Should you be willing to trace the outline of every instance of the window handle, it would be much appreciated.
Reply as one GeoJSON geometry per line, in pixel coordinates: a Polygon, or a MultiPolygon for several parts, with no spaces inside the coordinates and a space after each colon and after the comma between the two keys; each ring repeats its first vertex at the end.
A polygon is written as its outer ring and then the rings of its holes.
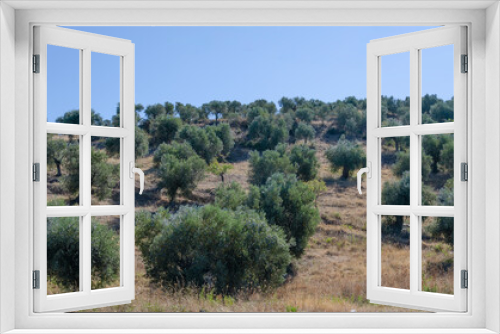
{"type": "Polygon", "coordinates": [[[359,194],[362,194],[361,186],[362,176],[363,173],[367,173],[367,177],[370,178],[371,178],[371,162],[368,162],[367,164],[368,166],[359,170],[357,173],[357,187],[359,194]]]}
{"type": "Polygon", "coordinates": [[[130,178],[133,179],[135,178],[135,174],[139,174],[140,178],[140,189],[139,194],[142,195],[144,188],[144,173],[140,168],[136,168],[134,162],[130,162],[129,164],[130,170],[130,178]]]}

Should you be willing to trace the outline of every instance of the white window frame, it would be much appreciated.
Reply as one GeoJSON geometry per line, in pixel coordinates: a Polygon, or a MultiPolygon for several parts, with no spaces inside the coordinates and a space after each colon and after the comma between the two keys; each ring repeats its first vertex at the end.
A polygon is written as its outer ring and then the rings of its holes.
{"type": "Polygon", "coordinates": [[[467,240],[466,236],[467,220],[467,183],[461,180],[461,163],[467,163],[466,127],[467,103],[467,73],[461,73],[461,56],[467,54],[466,26],[449,26],[374,40],[367,45],[367,163],[371,168],[371,177],[367,179],[367,299],[374,303],[437,311],[441,310],[461,312],[467,310],[466,299],[468,290],[461,288],[461,270],[467,270],[467,240]],[[422,291],[422,216],[447,217],[454,217],[454,293],[449,295],[422,291]],[[445,45],[453,45],[453,57],[447,60],[453,62],[454,118],[453,122],[422,124],[421,102],[422,62],[422,50],[438,47],[445,45]],[[421,204],[422,184],[421,158],[422,150],[422,135],[454,134],[454,206],[426,206],[421,204]],[[410,269],[409,280],[409,289],[399,289],[382,285],[382,272],[381,253],[382,239],[381,218],[383,216],[395,215],[408,216],[410,221],[409,254],[410,269]],[[383,68],[382,60],[385,55],[409,53],[410,124],[383,128],[381,116],[381,101],[383,68]],[[408,136],[410,143],[410,203],[406,205],[382,205],[381,155],[381,139],[395,136],[408,136]]]}
{"type": "Polygon", "coordinates": [[[34,54],[39,55],[39,72],[33,75],[34,91],[34,162],[39,164],[39,181],[33,184],[34,216],[34,270],[39,270],[39,288],[34,290],[34,312],[72,311],[128,303],[135,297],[135,206],[134,181],[131,177],[130,170],[135,162],[134,43],[126,40],[57,27],[37,26],[34,29],[34,54]],[[48,75],[47,58],[47,45],[71,48],[79,53],[80,88],[79,108],[80,124],[66,124],[47,121],[47,79],[48,75]],[[75,292],[47,295],[47,217],[74,217],[79,219],[79,290],[75,292]],[[79,206],[47,206],[47,137],[48,133],[55,134],[73,135],[79,139],[80,163],[79,178],[79,206]],[[120,254],[120,283],[118,287],[91,290],[91,219],[98,216],[120,216],[120,254]],[[116,56],[120,66],[119,88],[120,92],[120,127],[95,126],[91,124],[91,78],[92,56],[93,52],[116,56]],[[116,138],[120,141],[120,201],[119,205],[91,205],[91,142],[92,136],[116,138]]]}
{"type": "Polygon", "coordinates": [[[94,333],[115,329],[125,329],[131,333],[133,328],[170,329],[190,328],[197,332],[238,332],[238,329],[253,328],[255,332],[340,332],[349,329],[349,333],[390,332],[416,332],[410,328],[420,328],[419,332],[450,332],[487,333],[500,331],[498,316],[500,311],[499,260],[500,176],[496,170],[500,162],[498,126],[500,101],[498,94],[500,87],[500,15],[497,2],[447,1],[422,2],[410,1],[399,1],[395,10],[390,8],[396,4],[382,1],[356,2],[339,1],[328,3],[320,3],[303,1],[285,2],[276,1],[269,5],[258,2],[247,4],[222,4],[215,1],[180,5],[176,2],[152,5],[149,1],[134,5],[144,10],[115,8],[121,6],[130,6],[130,2],[83,2],[72,5],[67,2],[26,2],[9,1],[0,4],[0,68],[2,72],[0,91],[0,130],[5,129],[6,120],[15,125],[15,146],[7,135],[14,131],[0,131],[0,180],[1,184],[0,205],[2,209],[0,263],[1,268],[0,286],[1,300],[0,307],[1,331],[16,329],[15,333],[34,332],[38,329],[59,329],[67,334],[82,328],[94,333]],[[33,24],[57,24],[64,25],[402,25],[425,25],[464,24],[469,27],[469,50],[471,74],[468,79],[469,93],[468,145],[470,157],[469,210],[469,234],[468,253],[469,283],[468,296],[469,305],[467,313],[400,314],[176,314],[34,314],[31,288],[32,202],[31,164],[33,123],[32,116],[32,77],[30,71],[33,24]],[[15,158],[15,184],[3,171],[14,171],[5,161],[15,158]],[[8,210],[9,203],[6,199],[15,187],[14,212],[8,210]],[[7,95],[12,90],[11,84],[15,81],[15,99],[7,95]],[[14,10],[8,5],[39,9],[14,10]],[[15,217],[15,227],[4,220],[15,217]],[[107,6],[114,6],[114,10],[103,10],[107,6]],[[486,183],[486,172],[491,172],[486,183]]]}

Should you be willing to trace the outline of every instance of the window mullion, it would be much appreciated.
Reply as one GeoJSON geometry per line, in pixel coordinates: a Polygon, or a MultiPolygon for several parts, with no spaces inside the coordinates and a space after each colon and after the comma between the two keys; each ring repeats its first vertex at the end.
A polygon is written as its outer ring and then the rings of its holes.
{"type": "Polygon", "coordinates": [[[417,134],[415,134],[414,129],[418,125],[419,93],[419,50],[413,47],[410,51],[410,126],[412,130],[410,134],[410,206],[411,210],[410,219],[410,291],[415,294],[418,290],[420,268],[419,261],[419,251],[420,241],[418,240],[419,232],[419,217],[412,211],[419,205],[420,179],[420,155],[418,142],[419,138],[417,134]]]}
{"type": "Polygon", "coordinates": [[[80,248],[82,260],[82,270],[81,275],[83,278],[83,291],[87,293],[91,292],[91,217],[90,213],[91,197],[91,133],[90,133],[91,119],[91,50],[87,48],[83,50],[82,73],[82,87],[81,91],[82,111],[82,124],[88,131],[82,136],[81,157],[80,163],[81,171],[81,204],[88,210],[86,215],[83,216],[82,237],[82,242],[80,248]]]}

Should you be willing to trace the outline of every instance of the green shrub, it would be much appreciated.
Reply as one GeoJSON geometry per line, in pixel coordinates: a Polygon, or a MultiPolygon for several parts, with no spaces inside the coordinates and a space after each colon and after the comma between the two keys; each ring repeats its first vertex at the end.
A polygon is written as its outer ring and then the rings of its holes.
{"type": "Polygon", "coordinates": [[[182,126],[182,121],[178,118],[163,114],[152,120],[150,126],[150,132],[153,145],[158,145],[162,143],[169,143],[176,138],[178,132],[182,126]]]}
{"type": "Polygon", "coordinates": [[[313,120],[314,116],[314,110],[311,110],[313,109],[307,107],[303,107],[298,109],[295,114],[297,118],[304,122],[309,123],[313,120]]]}
{"type": "Polygon", "coordinates": [[[284,119],[267,116],[258,116],[250,123],[248,131],[248,139],[253,147],[260,151],[274,149],[279,144],[284,143],[288,140],[289,130],[287,125],[284,119]]]}
{"type": "Polygon", "coordinates": [[[318,173],[319,167],[319,163],[316,154],[315,150],[305,145],[295,145],[292,149],[290,153],[290,162],[296,167],[297,173],[298,178],[303,181],[309,181],[315,179],[318,173]]]}
{"type": "Polygon", "coordinates": [[[108,162],[108,156],[104,150],[99,150],[92,148],[91,153],[91,176],[92,194],[100,201],[110,198],[113,189],[119,181],[119,164],[112,164],[108,162]]]}
{"type": "Polygon", "coordinates": [[[278,173],[272,175],[260,189],[260,196],[259,205],[260,211],[264,213],[269,224],[280,226],[285,232],[287,242],[290,244],[290,252],[296,257],[300,257],[303,253],[308,243],[309,238],[314,234],[316,227],[320,220],[319,212],[315,205],[316,194],[306,184],[297,180],[295,174],[287,175],[278,173]]]}
{"type": "Polygon", "coordinates": [[[153,160],[157,168],[157,172],[160,179],[159,186],[165,189],[172,203],[174,202],[176,197],[179,192],[188,197],[196,187],[199,181],[204,178],[206,165],[204,161],[195,152],[188,143],[179,143],[175,142],[171,144],[161,144],[155,152],[153,160]]]}
{"type": "MultiPolygon", "coordinates": [[[[75,217],[59,217],[55,218],[48,218],[47,223],[47,274],[55,277],[57,285],[64,287],[68,291],[78,291],[80,274],[79,253],[80,236],[79,225],[79,218],[75,217]]],[[[120,255],[119,236],[110,228],[106,225],[100,224],[96,221],[92,219],[91,226],[91,238],[92,242],[91,247],[92,276],[93,288],[103,287],[119,278],[120,260],[120,255]]]]}
{"type": "Polygon", "coordinates": [[[168,154],[173,156],[177,159],[184,160],[197,155],[195,151],[192,148],[190,144],[185,142],[181,143],[177,142],[173,142],[172,144],[167,144],[163,143],[159,145],[154,154],[153,161],[156,168],[159,168],[160,163],[163,156],[168,154]]]}
{"type": "Polygon", "coordinates": [[[149,141],[147,133],[143,130],[136,126],[135,131],[135,155],[136,159],[140,157],[145,157],[149,152],[149,141]]]}
{"type": "MultiPolygon", "coordinates": [[[[453,245],[454,241],[454,218],[450,217],[438,217],[433,224],[429,227],[429,231],[434,238],[440,238],[444,240],[447,244],[453,245]]],[[[449,179],[443,188],[439,191],[438,198],[440,205],[447,206],[454,206],[454,190],[453,179],[449,179]]]]}
{"type": "Polygon", "coordinates": [[[62,163],[63,168],[66,172],[62,179],[62,186],[65,191],[70,195],[77,196],[79,192],[80,180],[79,167],[80,169],[80,152],[79,145],[72,144],[67,147],[62,163]]]}
{"type": "Polygon", "coordinates": [[[223,184],[219,185],[216,190],[215,201],[215,205],[221,208],[235,210],[239,207],[246,204],[247,199],[247,195],[238,182],[232,182],[227,186],[223,184]]]}
{"type": "Polygon", "coordinates": [[[345,136],[341,136],[336,146],[329,148],[326,152],[326,156],[330,163],[333,171],[338,171],[336,170],[342,169],[342,178],[347,179],[352,171],[365,165],[366,156],[363,148],[359,145],[346,139],[345,140],[345,136]]]}
{"type": "Polygon", "coordinates": [[[147,258],[149,255],[149,248],[151,244],[154,239],[161,231],[167,220],[171,216],[168,210],[164,208],[160,207],[155,213],[148,212],[143,210],[136,213],[135,222],[135,242],[140,251],[143,256],[143,258],[147,258]]]}
{"type": "Polygon", "coordinates": [[[295,139],[298,140],[304,140],[306,144],[308,140],[312,140],[315,136],[315,132],[314,128],[310,125],[304,123],[300,123],[297,127],[295,131],[295,139]]]}
{"type": "MultiPolygon", "coordinates": [[[[403,173],[401,180],[385,182],[382,188],[382,205],[410,205],[410,177],[409,170],[403,173]]],[[[401,233],[403,225],[403,216],[393,216],[395,217],[388,218],[385,232],[390,234],[397,235],[401,233]]],[[[423,185],[422,190],[422,205],[431,205],[435,204],[436,196],[428,186],[423,185]]]]}
{"type": "Polygon", "coordinates": [[[216,125],[215,130],[217,137],[221,140],[222,144],[222,149],[221,153],[224,157],[225,156],[229,155],[234,146],[234,142],[232,133],[230,127],[227,123],[216,125]]]}
{"type": "Polygon", "coordinates": [[[162,231],[153,241],[149,250],[149,255],[145,260],[148,274],[153,280],[167,286],[192,286],[213,288],[217,294],[234,294],[259,288],[265,291],[275,288],[283,283],[286,269],[290,262],[289,249],[281,229],[269,226],[261,216],[250,210],[224,210],[214,206],[209,205],[202,207],[183,207],[163,225],[162,231]]]}
{"type": "Polygon", "coordinates": [[[179,137],[189,143],[194,150],[199,156],[205,160],[206,164],[210,164],[212,160],[218,156],[223,150],[223,142],[219,138],[216,133],[215,126],[209,126],[202,128],[195,126],[189,125],[185,125],[179,133],[179,137]]]}
{"type": "Polygon", "coordinates": [[[54,135],[50,133],[47,137],[47,166],[56,166],[57,170],[57,176],[62,176],[61,169],[61,165],[63,161],[66,151],[67,144],[65,140],[61,139],[53,139],[54,135]]]}
{"type": "MultiPolygon", "coordinates": [[[[401,177],[405,172],[410,170],[410,153],[401,151],[397,153],[397,157],[396,162],[393,167],[393,171],[394,175],[401,177]]],[[[422,177],[423,180],[428,180],[429,176],[431,172],[431,157],[423,153],[422,156],[422,163],[421,167],[422,177]]]]}
{"type": "Polygon", "coordinates": [[[295,168],[292,164],[286,151],[286,146],[280,146],[275,150],[266,150],[261,154],[255,151],[250,153],[250,169],[249,182],[254,185],[263,185],[271,175],[278,172],[287,174],[291,173],[295,173],[295,168]]]}

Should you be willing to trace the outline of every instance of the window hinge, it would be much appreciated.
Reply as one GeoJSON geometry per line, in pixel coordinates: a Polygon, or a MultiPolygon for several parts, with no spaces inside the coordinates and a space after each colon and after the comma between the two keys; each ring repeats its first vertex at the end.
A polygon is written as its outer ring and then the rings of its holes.
{"type": "Polygon", "coordinates": [[[461,73],[468,73],[468,55],[462,54],[461,57],[461,73]]]}
{"type": "Polygon", "coordinates": [[[468,181],[468,164],[466,163],[461,163],[461,181],[468,181]]]}
{"type": "Polygon", "coordinates": [[[38,182],[40,181],[40,164],[38,163],[34,163],[33,166],[33,181],[38,182]]]}
{"type": "Polygon", "coordinates": [[[467,289],[468,287],[468,271],[466,270],[461,270],[461,288],[463,289],[467,289]]]}
{"type": "Polygon", "coordinates": [[[34,270],[33,273],[33,286],[32,284],[33,289],[40,289],[40,271],[38,270],[34,270]]]}
{"type": "Polygon", "coordinates": [[[33,57],[33,73],[40,73],[40,55],[36,54],[34,54],[33,57]]]}

